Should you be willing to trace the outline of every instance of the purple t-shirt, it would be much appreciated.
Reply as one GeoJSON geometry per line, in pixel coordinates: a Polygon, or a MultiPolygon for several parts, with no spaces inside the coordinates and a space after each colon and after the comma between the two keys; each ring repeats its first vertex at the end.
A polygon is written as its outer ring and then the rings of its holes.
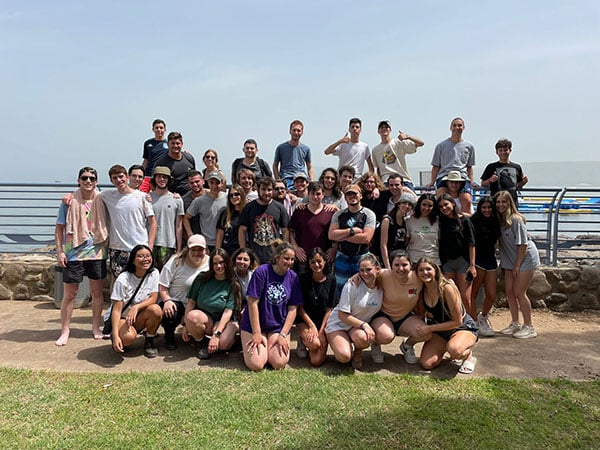
{"type": "MultiPolygon", "coordinates": [[[[253,297],[258,299],[258,304],[260,324],[262,332],[279,332],[283,325],[287,316],[289,305],[297,305],[302,304],[302,297],[299,279],[296,273],[292,270],[288,270],[283,276],[276,273],[271,264],[263,264],[255,270],[249,283],[247,291],[247,297],[253,297]]],[[[245,308],[242,319],[241,326],[242,330],[252,333],[248,309],[249,308],[245,308]]]]}

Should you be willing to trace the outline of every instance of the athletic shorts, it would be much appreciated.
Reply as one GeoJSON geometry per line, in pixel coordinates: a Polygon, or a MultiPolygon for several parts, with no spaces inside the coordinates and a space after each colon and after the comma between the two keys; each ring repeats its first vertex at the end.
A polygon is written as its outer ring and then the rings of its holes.
{"type": "MultiPolygon", "coordinates": [[[[469,314],[465,314],[463,318],[463,322],[461,326],[451,330],[441,331],[435,331],[434,333],[438,335],[447,341],[458,331],[469,331],[478,337],[478,327],[474,320],[469,314]]],[[[435,323],[431,321],[428,321],[425,323],[430,324],[435,323]]]]}
{"type": "Polygon", "coordinates": [[[492,256],[493,257],[476,257],[476,267],[483,270],[488,271],[493,271],[497,270],[498,266],[496,258],[492,256]]]}
{"type": "Polygon", "coordinates": [[[78,284],[82,282],[84,276],[85,276],[92,280],[98,280],[106,278],[107,273],[106,260],[71,261],[67,262],[66,266],[63,270],[63,282],[70,284],[78,284]]]}
{"type": "Polygon", "coordinates": [[[383,317],[389,320],[391,323],[396,335],[399,335],[399,329],[406,319],[414,315],[414,313],[410,311],[407,315],[400,319],[396,321],[392,320],[392,318],[388,315],[382,311],[380,310],[375,314],[371,320],[372,324],[373,320],[379,317],[383,317]]]}
{"type": "Polygon", "coordinates": [[[459,258],[450,259],[445,262],[442,266],[442,273],[458,273],[462,274],[466,272],[469,266],[469,262],[463,257],[457,257],[459,258]]]}

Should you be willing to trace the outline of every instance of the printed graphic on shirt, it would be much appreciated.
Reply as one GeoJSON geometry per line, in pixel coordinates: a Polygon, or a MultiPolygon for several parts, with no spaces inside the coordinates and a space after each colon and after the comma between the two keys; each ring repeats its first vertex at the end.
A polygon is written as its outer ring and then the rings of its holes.
{"type": "Polygon", "coordinates": [[[382,155],[382,162],[385,164],[389,165],[395,163],[397,159],[396,155],[392,149],[390,148],[392,147],[387,146],[384,151],[382,155]]]}
{"type": "Polygon", "coordinates": [[[277,237],[275,221],[273,216],[266,214],[262,214],[257,216],[254,222],[253,242],[260,246],[267,246],[271,244],[277,237]]]}
{"type": "Polygon", "coordinates": [[[275,282],[268,285],[266,292],[266,299],[269,303],[277,305],[286,302],[287,296],[284,287],[281,283],[275,282]]]}

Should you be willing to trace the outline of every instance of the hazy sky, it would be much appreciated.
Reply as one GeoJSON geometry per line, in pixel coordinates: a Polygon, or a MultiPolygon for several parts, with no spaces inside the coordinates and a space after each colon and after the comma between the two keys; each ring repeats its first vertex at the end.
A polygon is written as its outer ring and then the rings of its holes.
{"type": "Polygon", "coordinates": [[[288,122],[299,117],[306,125],[302,141],[311,147],[315,167],[337,166],[337,158],[323,155],[323,149],[344,134],[350,116],[363,118],[363,140],[373,146],[378,142],[377,121],[388,118],[394,128],[422,138],[427,144],[407,160],[410,168],[428,168],[434,145],[449,136],[449,121],[456,116],[465,117],[465,137],[476,145],[476,177],[495,157],[493,145],[502,136],[512,139],[514,161],[597,161],[600,102],[600,2],[596,1],[415,1],[220,1],[54,1],[2,0],[0,4],[0,115],[5,137],[0,181],[74,181],[79,166],[94,165],[106,183],[108,167],[116,162],[127,166],[141,162],[142,142],[151,136],[151,121],[158,117],[165,119],[169,131],[178,130],[200,166],[202,153],[209,147],[219,151],[221,166],[229,176],[232,159],[242,156],[242,142],[251,136],[259,142],[259,155],[271,162],[276,145],[288,139],[288,122]]]}

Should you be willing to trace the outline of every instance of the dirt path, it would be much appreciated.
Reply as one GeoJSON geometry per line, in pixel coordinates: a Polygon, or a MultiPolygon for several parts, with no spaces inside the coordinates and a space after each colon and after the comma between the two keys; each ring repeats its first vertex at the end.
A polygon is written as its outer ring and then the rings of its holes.
{"type": "MultiPolygon", "coordinates": [[[[219,354],[207,361],[199,362],[192,347],[179,341],[179,349],[171,352],[164,349],[162,338],[158,339],[160,356],[151,360],[142,355],[143,340],[141,336],[124,357],[113,352],[109,341],[94,341],[91,337],[91,311],[89,307],[75,310],[69,344],[65,347],[56,347],[54,343],[60,332],[60,313],[53,304],[24,301],[2,301],[0,315],[0,366],[40,370],[114,373],[132,371],[180,370],[198,370],[199,366],[245,370],[239,349],[231,354],[219,354]]],[[[534,310],[534,323],[539,335],[536,339],[520,340],[507,336],[497,335],[493,338],[482,338],[475,349],[478,363],[474,376],[508,378],[559,377],[574,380],[589,380],[600,379],[600,314],[584,313],[558,313],[534,310]]],[[[400,340],[396,339],[392,344],[383,348],[386,359],[383,365],[372,364],[369,350],[364,352],[364,366],[361,372],[374,372],[383,374],[410,373],[428,374],[415,366],[406,365],[398,350],[400,340]]],[[[449,360],[428,376],[447,378],[469,376],[457,374],[457,366],[449,360]]],[[[509,311],[502,309],[493,313],[491,320],[496,331],[509,323],[509,311]]],[[[341,372],[346,368],[330,356],[321,370],[331,374],[341,372]]],[[[293,354],[290,363],[291,368],[309,367],[307,360],[300,360],[293,354]]]]}

